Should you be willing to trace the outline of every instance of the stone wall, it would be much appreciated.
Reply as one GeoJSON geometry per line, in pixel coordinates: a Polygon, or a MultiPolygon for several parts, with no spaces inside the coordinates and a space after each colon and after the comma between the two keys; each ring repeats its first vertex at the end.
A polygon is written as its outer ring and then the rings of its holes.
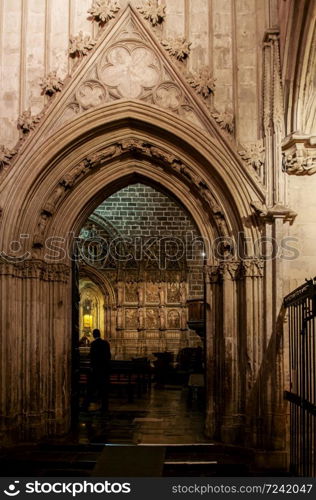
{"type": "MultiPolygon", "coordinates": [[[[190,56],[183,64],[182,70],[186,73],[198,71],[207,65],[215,78],[216,88],[213,99],[215,108],[221,113],[228,111],[234,114],[237,140],[242,143],[249,141],[255,141],[260,137],[261,63],[260,46],[265,29],[268,25],[267,3],[254,0],[158,0],[158,4],[164,5],[166,14],[164,22],[152,29],[162,38],[181,36],[192,43],[190,56]]],[[[18,117],[26,109],[31,108],[33,114],[40,112],[47,101],[47,97],[43,95],[39,84],[41,79],[55,69],[62,79],[70,72],[74,62],[68,55],[69,37],[82,31],[96,37],[99,25],[90,21],[88,12],[93,0],[54,0],[50,3],[39,0],[2,0],[0,4],[0,19],[2,19],[2,33],[0,29],[0,59],[1,63],[0,90],[1,115],[0,122],[0,143],[12,148],[18,138],[16,125],[18,117]]],[[[140,0],[130,0],[131,4],[136,7],[146,2],[140,0]]],[[[127,0],[120,0],[121,10],[127,4],[127,0]]]]}

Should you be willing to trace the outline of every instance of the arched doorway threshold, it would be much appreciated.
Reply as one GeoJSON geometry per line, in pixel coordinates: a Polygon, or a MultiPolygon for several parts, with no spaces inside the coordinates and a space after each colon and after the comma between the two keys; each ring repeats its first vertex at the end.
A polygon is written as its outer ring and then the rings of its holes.
{"type": "MultiPolygon", "coordinates": [[[[243,372],[238,355],[246,341],[241,332],[251,327],[260,336],[260,313],[251,315],[259,320],[255,326],[250,316],[243,314],[246,302],[260,308],[260,299],[253,304],[253,289],[259,298],[262,293],[262,278],[254,260],[252,269],[243,280],[243,258],[252,259],[252,243],[257,235],[255,228],[244,223],[249,218],[249,206],[253,196],[261,196],[251,177],[244,170],[229,146],[210,139],[203,132],[164,111],[139,103],[121,101],[92,111],[75,120],[41,144],[30,141],[26,143],[23,152],[4,180],[5,206],[3,217],[2,249],[9,251],[11,241],[18,240],[21,233],[30,235],[25,248],[28,258],[28,273],[22,270],[20,264],[9,263],[6,276],[11,291],[6,299],[17,304],[17,314],[9,318],[16,335],[5,341],[10,343],[30,332],[29,354],[23,356],[20,347],[15,351],[13,366],[28,374],[27,380],[32,380],[32,387],[26,384],[23,397],[14,399],[12,403],[20,417],[11,419],[6,429],[28,429],[37,436],[64,432],[69,428],[70,372],[71,335],[64,335],[72,330],[70,313],[71,237],[77,235],[85,219],[102,200],[120,188],[132,182],[143,180],[171,193],[183,204],[192,216],[203,238],[211,242],[221,237],[225,252],[225,258],[222,263],[212,256],[206,261],[207,341],[207,406],[206,427],[208,436],[218,435],[227,442],[242,441],[245,427],[244,401],[247,373],[243,372]],[[65,238],[67,248],[61,261],[49,261],[46,257],[46,241],[52,238],[65,238]],[[23,315],[18,306],[29,299],[31,279],[33,293],[44,298],[45,308],[33,300],[28,316],[21,321],[23,315]],[[242,304],[237,299],[237,291],[241,291],[246,300],[242,304]],[[232,251],[235,243],[243,249],[237,256],[232,251]],[[52,363],[46,364],[46,354],[54,352],[52,363]],[[17,288],[17,277],[25,282],[25,287],[17,288]],[[42,380],[46,380],[49,392],[42,391],[42,380]],[[36,317],[38,326],[34,329],[31,317],[36,317]],[[39,396],[34,400],[29,396],[34,390],[39,396]],[[47,421],[46,414],[49,408],[51,418],[47,421]],[[39,361],[35,356],[36,352],[42,353],[39,361]],[[246,285],[247,280],[254,283],[251,287],[246,285]],[[242,242],[237,236],[242,231],[242,242]]],[[[13,308],[7,307],[5,314],[10,315],[13,308]]],[[[7,371],[8,383],[13,373],[7,371]]]]}

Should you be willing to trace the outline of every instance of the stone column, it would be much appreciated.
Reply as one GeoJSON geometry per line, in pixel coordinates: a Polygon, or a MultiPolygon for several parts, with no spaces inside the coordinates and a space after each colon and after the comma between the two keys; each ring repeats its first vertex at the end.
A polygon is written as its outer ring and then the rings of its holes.
{"type": "Polygon", "coordinates": [[[281,75],[280,53],[279,40],[279,30],[275,28],[267,30],[264,37],[263,54],[264,69],[263,72],[263,83],[264,87],[263,98],[263,121],[264,141],[266,156],[266,174],[267,196],[267,206],[284,205],[286,202],[286,179],[282,171],[282,154],[281,145],[285,134],[284,117],[283,94],[281,75]]]}
{"type": "Polygon", "coordinates": [[[257,440],[257,434],[261,424],[262,418],[260,405],[258,403],[258,398],[260,394],[260,385],[258,382],[258,378],[262,364],[263,353],[265,348],[264,323],[265,314],[264,305],[264,261],[260,259],[253,259],[249,258],[242,261],[241,272],[243,279],[243,292],[241,300],[241,307],[242,325],[240,334],[241,354],[240,362],[243,369],[243,376],[241,381],[242,403],[247,419],[245,429],[245,440],[249,446],[253,446],[253,442],[257,440]]]}
{"type": "Polygon", "coordinates": [[[238,303],[238,291],[237,281],[240,280],[240,262],[236,261],[230,261],[221,263],[223,309],[222,310],[222,339],[220,339],[219,354],[221,362],[221,383],[222,405],[222,414],[221,437],[222,441],[228,443],[239,443],[243,441],[244,415],[242,412],[241,401],[240,344],[239,328],[240,314],[238,303]]]}
{"type": "Polygon", "coordinates": [[[205,320],[206,321],[205,348],[206,368],[205,373],[206,393],[207,397],[206,404],[206,409],[205,432],[208,437],[214,439],[219,439],[220,430],[218,421],[219,417],[219,403],[220,397],[218,393],[218,387],[219,377],[217,371],[219,365],[217,361],[217,339],[221,330],[220,326],[222,315],[222,287],[220,270],[220,266],[206,266],[204,270],[205,288],[205,305],[206,309],[205,320]]]}
{"type": "Polygon", "coordinates": [[[70,405],[71,383],[71,288],[69,279],[70,271],[68,267],[62,264],[50,264],[37,260],[32,260],[21,263],[13,264],[4,263],[0,264],[0,276],[3,295],[1,342],[3,355],[2,362],[1,382],[7,389],[1,393],[0,414],[1,433],[8,442],[16,440],[36,440],[48,434],[63,433],[69,431],[71,412],[70,405]]]}

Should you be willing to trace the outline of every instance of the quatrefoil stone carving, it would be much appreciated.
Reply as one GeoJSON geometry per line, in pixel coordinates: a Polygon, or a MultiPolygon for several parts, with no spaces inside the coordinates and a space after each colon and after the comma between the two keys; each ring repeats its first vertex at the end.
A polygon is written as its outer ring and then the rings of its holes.
{"type": "Polygon", "coordinates": [[[160,75],[160,67],[158,59],[150,49],[143,47],[130,48],[121,46],[116,46],[109,50],[103,63],[99,69],[99,75],[101,80],[109,87],[116,90],[123,98],[139,98],[142,94],[144,90],[149,90],[153,88],[159,83],[160,75]]]}

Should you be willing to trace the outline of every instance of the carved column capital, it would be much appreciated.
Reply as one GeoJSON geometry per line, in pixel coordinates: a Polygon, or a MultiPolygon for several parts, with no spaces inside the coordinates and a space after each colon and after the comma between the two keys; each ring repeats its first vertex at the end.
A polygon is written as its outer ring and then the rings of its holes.
{"type": "Polygon", "coordinates": [[[241,272],[243,277],[263,277],[264,273],[264,260],[260,259],[244,259],[241,264],[241,272]]]}
{"type": "Polygon", "coordinates": [[[240,261],[222,261],[220,265],[220,272],[223,280],[230,280],[234,281],[240,279],[241,275],[240,274],[240,269],[241,265],[240,261]]]}
{"type": "Polygon", "coordinates": [[[211,284],[218,284],[221,280],[221,269],[219,265],[211,265],[209,266],[205,266],[204,269],[204,274],[206,281],[207,281],[211,284]]]}
{"type": "Polygon", "coordinates": [[[10,263],[0,259],[0,275],[6,275],[22,279],[37,279],[50,282],[60,282],[67,283],[69,280],[70,272],[70,268],[68,265],[59,263],[48,263],[41,260],[34,259],[30,259],[22,262],[10,263]]]}

